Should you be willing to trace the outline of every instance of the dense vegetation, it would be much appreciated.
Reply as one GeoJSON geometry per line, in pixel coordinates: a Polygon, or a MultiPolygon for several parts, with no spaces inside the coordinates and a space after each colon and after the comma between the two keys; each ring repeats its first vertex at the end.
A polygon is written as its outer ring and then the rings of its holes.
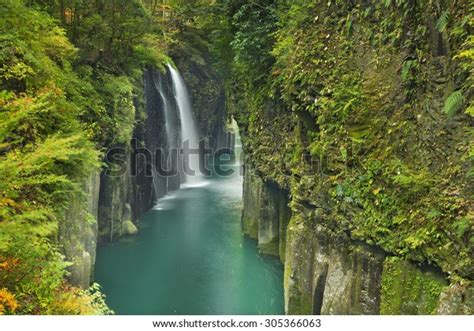
{"type": "MultiPolygon", "coordinates": [[[[110,313],[96,284],[86,291],[71,286],[65,281],[70,263],[65,261],[59,236],[60,223],[64,223],[71,200],[81,199],[85,205],[84,182],[94,173],[101,171],[102,152],[109,147],[128,145],[135,127],[144,123],[142,73],[147,67],[164,68],[164,64],[171,61],[167,54],[192,57],[193,63],[203,63],[200,53],[206,53],[209,60],[208,44],[201,39],[205,32],[200,30],[194,18],[210,9],[210,1],[172,1],[138,0],[95,1],[81,0],[0,0],[0,276],[0,313],[34,314],[83,314],[110,313]]],[[[97,222],[90,214],[82,222],[97,222]]]]}
{"type": "Polygon", "coordinates": [[[469,283],[474,274],[473,263],[472,165],[473,157],[472,134],[473,114],[473,4],[468,1],[264,1],[236,1],[228,2],[225,12],[232,36],[233,61],[228,64],[233,68],[231,95],[235,114],[243,130],[249,161],[264,178],[290,190],[294,209],[300,203],[308,203],[321,210],[325,224],[334,230],[347,232],[353,238],[377,245],[390,253],[416,261],[438,265],[454,282],[469,283]]]}
{"type": "MultiPolygon", "coordinates": [[[[141,1],[128,1],[1,1],[0,8],[0,210],[0,313],[69,313],[108,313],[96,286],[87,291],[71,287],[64,281],[68,264],[60,253],[62,248],[57,243],[58,224],[64,220],[69,201],[74,197],[82,196],[82,184],[87,177],[100,170],[100,149],[111,145],[129,141],[135,119],[134,97],[138,95],[141,84],[141,73],[145,65],[158,65],[165,61],[156,24],[148,24],[155,19],[141,1]]],[[[96,222],[90,217],[83,222],[96,222]]]]}
{"type": "MultiPolygon", "coordinates": [[[[293,208],[303,202],[321,210],[325,224],[336,232],[345,231],[353,238],[381,247],[390,254],[440,267],[456,283],[469,284],[473,277],[473,219],[472,204],[473,120],[474,6],[471,1],[425,0],[344,1],[294,0],[228,0],[210,1],[98,0],[0,0],[0,313],[109,313],[97,286],[87,290],[75,289],[65,281],[68,264],[62,255],[57,233],[72,196],[84,198],[82,183],[93,173],[101,170],[101,151],[108,147],[128,143],[136,122],[143,121],[141,109],[142,73],[147,66],[162,68],[169,55],[188,58],[195,64],[211,63],[220,73],[226,87],[228,105],[241,127],[248,161],[262,177],[290,190],[293,208]]],[[[212,95],[214,86],[208,85],[201,91],[212,95]]],[[[91,217],[83,222],[96,222],[91,217]]]]}

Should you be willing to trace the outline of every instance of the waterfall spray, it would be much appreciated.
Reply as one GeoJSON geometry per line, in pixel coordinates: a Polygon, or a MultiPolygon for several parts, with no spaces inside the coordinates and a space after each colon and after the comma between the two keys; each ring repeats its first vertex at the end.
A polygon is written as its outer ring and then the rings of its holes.
{"type": "MultiPolygon", "coordinates": [[[[182,148],[187,143],[190,149],[195,151],[199,149],[199,139],[193,114],[189,96],[183,79],[177,70],[173,68],[169,63],[168,68],[171,74],[174,88],[174,93],[179,112],[181,124],[181,136],[182,148]]],[[[202,177],[199,166],[200,162],[198,153],[194,152],[185,155],[184,159],[187,164],[187,168],[194,172],[194,175],[190,174],[185,174],[186,183],[195,183],[201,181],[202,177]]]]}

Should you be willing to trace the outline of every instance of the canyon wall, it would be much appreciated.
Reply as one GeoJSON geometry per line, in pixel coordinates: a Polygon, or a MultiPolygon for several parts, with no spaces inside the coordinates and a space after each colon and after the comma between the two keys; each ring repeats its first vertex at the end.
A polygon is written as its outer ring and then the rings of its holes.
{"type": "Polygon", "coordinates": [[[98,233],[98,228],[97,224],[100,187],[100,174],[92,174],[88,180],[83,185],[84,195],[76,194],[71,201],[65,215],[64,221],[59,224],[58,239],[63,245],[63,253],[72,264],[69,268],[69,281],[74,284],[83,288],[88,288],[93,279],[98,233]]]}
{"type": "Polygon", "coordinates": [[[278,256],[284,264],[284,278],[285,310],[287,314],[462,314],[472,314],[474,310],[473,288],[456,284],[450,285],[445,274],[438,268],[408,261],[389,254],[378,247],[351,239],[347,233],[334,231],[326,226],[321,215],[325,212],[315,206],[307,203],[293,203],[291,210],[288,191],[271,182],[266,182],[247,165],[244,177],[242,225],[245,234],[257,240],[261,253],[278,256]]]}
{"type": "Polygon", "coordinates": [[[310,314],[399,314],[472,313],[473,305],[472,196],[472,56],[471,24],[466,23],[471,16],[467,0],[453,3],[438,1],[331,2],[302,0],[285,4],[235,6],[231,12],[234,52],[233,68],[236,73],[228,83],[230,108],[240,127],[246,163],[242,225],[245,233],[258,240],[262,252],[279,255],[285,266],[285,300],[287,313],[310,314]],[[261,29],[248,29],[256,15],[261,22],[261,29]],[[280,212],[283,195],[291,212],[280,212]]]}

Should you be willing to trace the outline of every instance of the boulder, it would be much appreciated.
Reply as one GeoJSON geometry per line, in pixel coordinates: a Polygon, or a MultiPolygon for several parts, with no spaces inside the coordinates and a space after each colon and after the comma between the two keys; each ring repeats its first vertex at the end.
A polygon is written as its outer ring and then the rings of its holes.
{"type": "Polygon", "coordinates": [[[131,220],[128,220],[122,223],[122,234],[125,235],[133,235],[138,233],[138,230],[136,226],[131,220]]]}

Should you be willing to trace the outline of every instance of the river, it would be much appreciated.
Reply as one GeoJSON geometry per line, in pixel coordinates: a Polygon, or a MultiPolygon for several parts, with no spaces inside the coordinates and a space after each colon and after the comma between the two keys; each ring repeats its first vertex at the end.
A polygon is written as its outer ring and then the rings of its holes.
{"type": "Polygon", "coordinates": [[[242,235],[240,219],[242,204],[242,176],[236,170],[233,176],[207,178],[201,185],[186,187],[171,193],[159,201],[156,207],[140,220],[138,235],[121,239],[113,243],[101,245],[98,250],[95,279],[103,288],[107,303],[116,314],[137,314],[141,315],[156,314],[284,314],[283,283],[283,268],[278,258],[260,255],[255,241],[242,235]]]}

